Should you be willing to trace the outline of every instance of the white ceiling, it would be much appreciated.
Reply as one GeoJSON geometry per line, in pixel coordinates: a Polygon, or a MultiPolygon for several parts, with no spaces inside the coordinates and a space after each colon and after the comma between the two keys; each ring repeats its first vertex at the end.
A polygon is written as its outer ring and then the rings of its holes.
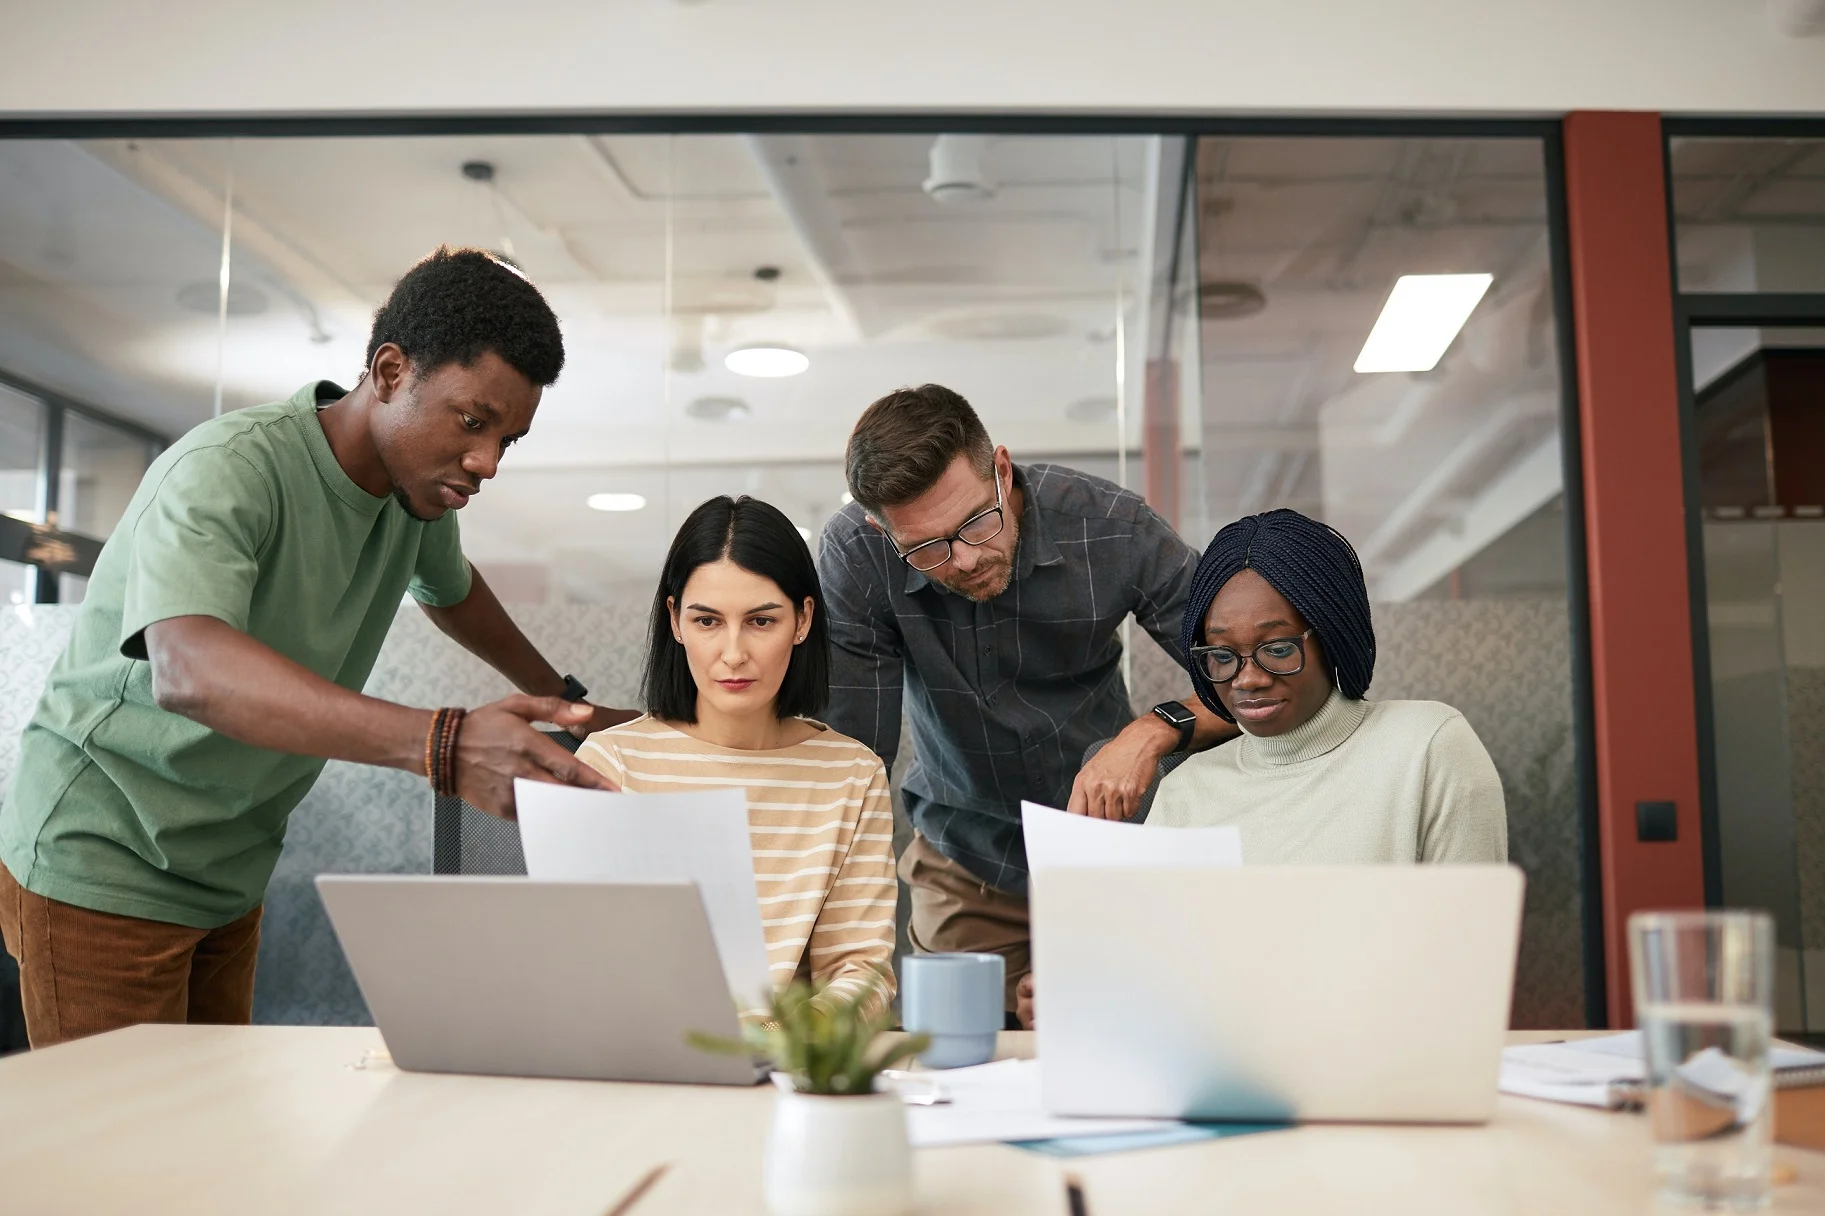
{"type": "MultiPolygon", "coordinates": [[[[1140,443],[1142,359],[1165,342],[1149,299],[1172,197],[1156,140],[1019,136],[990,140],[983,160],[995,197],[947,207],[923,193],[931,136],[503,137],[0,143],[0,365],[173,435],[209,415],[219,366],[227,409],[274,398],[319,375],[349,383],[360,368],[369,315],[401,271],[439,241],[510,249],[550,297],[564,324],[570,360],[529,437],[463,518],[470,549],[483,562],[544,565],[565,594],[584,599],[652,577],[674,521],[712,492],[759,492],[814,530],[838,503],[842,441],[866,402],[898,385],[937,379],[965,393],[1019,458],[1043,454],[1115,469],[1114,400],[1125,392],[1129,445],[1140,443]],[[224,190],[232,171],[235,283],[256,290],[264,310],[230,318],[224,347],[213,316],[178,303],[186,286],[208,303],[219,269],[224,190]],[[788,342],[809,352],[812,370],[789,380],[743,380],[720,366],[727,350],[756,341],[788,342]],[[703,423],[685,412],[701,396],[740,396],[754,411],[744,423],[703,423]],[[637,490],[653,502],[646,513],[604,516],[581,505],[599,490],[637,490]],[[474,159],[496,166],[494,189],[460,173],[474,159]]],[[[1184,263],[1183,305],[1197,276],[1259,287],[1264,311],[1195,327],[1202,357],[1185,367],[1181,441],[1196,451],[1181,524],[1196,542],[1237,514],[1284,503],[1323,514],[1359,543],[1380,594],[1415,595],[1557,495],[1557,375],[1540,145],[1529,140],[1244,139],[1202,141],[1197,160],[1198,258],[1184,263]],[[1360,377],[1349,367],[1398,274],[1489,271],[1496,283],[1437,372],[1360,377]]],[[[1825,213],[1825,151],[1676,147],[1683,245],[1712,277],[1807,263],[1775,256],[1773,221],[1825,213]]],[[[1782,222],[1777,239],[1819,230],[1782,222]]]]}
{"type": "Polygon", "coordinates": [[[349,384],[360,369],[370,315],[399,273],[439,241],[508,249],[549,296],[565,327],[568,365],[500,479],[464,514],[471,549],[484,561],[597,551],[604,574],[655,568],[665,539],[649,514],[613,520],[581,507],[588,492],[636,488],[663,505],[651,482],[686,466],[693,499],[759,479],[789,512],[815,527],[838,505],[840,452],[855,418],[870,400],[897,386],[937,379],[973,399],[998,439],[1023,455],[1107,453],[1116,447],[1114,415],[1071,406],[1117,396],[1118,303],[1137,320],[1149,141],[1137,138],[1009,138],[990,141],[984,165],[997,193],[976,204],[942,205],[922,192],[932,137],[554,137],[0,143],[0,365],[174,435],[210,415],[219,363],[225,409],[276,398],[319,375],[349,384]],[[214,317],[178,302],[186,287],[208,308],[219,270],[221,218],[232,171],[234,283],[256,291],[262,310],[230,317],[224,346],[214,317]],[[727,350],[761,341],[791,343],[812,357],[807,375],[773,381],[740,378],[721,366],[727,350]],[[689,402],[704,396],[737,396],[753,409],[744,422],[706,423],[688,415],[689,402]],[[460,166],[480,159],[496,167],[493,188],[465,178],[460,166]]]}

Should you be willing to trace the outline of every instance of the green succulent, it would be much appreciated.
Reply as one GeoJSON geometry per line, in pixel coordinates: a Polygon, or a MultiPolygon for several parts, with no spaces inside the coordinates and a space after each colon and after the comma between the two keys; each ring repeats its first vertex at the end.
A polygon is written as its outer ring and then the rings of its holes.
{"type": "Polygon", "coordinates": [[[912,1034],[882,1043],[879,1038],[892,1022],[888,995],[891,990],[885,968],[877,968],[876,980],[857,991],[836,990],[797,979],[776,994],[765,1013],[744,1017],[739,1039],[692,1031],[686,1041],[699,1050],[720,1054],[765,1056],[776,1070],[789,1077],[796,1093],[843,1096],[871,1094],[878,1074],[919,1054],[929,1046],[929,1035],[912,1034]]]}

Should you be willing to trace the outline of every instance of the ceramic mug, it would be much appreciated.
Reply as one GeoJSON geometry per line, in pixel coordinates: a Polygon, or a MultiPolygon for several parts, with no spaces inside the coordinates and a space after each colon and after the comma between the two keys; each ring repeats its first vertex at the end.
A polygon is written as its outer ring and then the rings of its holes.
{"type": "Polygon", "coordinates": [[[919,1059],[930,1068],[952,1068],[986,1063],[994,1058],[997,1034],[1004,1025],[1005,962],[1001,955],[992,953],[937,953],[909,955],[902,960],[901,1009],[904,1029],[931,1035],[931,1044],[919,1059]]]}

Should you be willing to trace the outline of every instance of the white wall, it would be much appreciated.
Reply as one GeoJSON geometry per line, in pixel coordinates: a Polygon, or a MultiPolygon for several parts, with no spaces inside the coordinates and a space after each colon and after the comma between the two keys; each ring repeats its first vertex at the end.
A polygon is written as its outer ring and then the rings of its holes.
{"type": "Polygon", "coordinates": [[[1555,113],[1580,107],[1702,112],[1825,112],[1825,36],[1789,38],[1774,31],[1761,0],[989,0],[516,0],[319,0],[306,4],[197,0],[161,5],[112,0],[7,0],[0,15],[0,113],[80,114],[387,111],[1014,110],[1058,111],[1555,113]]]}

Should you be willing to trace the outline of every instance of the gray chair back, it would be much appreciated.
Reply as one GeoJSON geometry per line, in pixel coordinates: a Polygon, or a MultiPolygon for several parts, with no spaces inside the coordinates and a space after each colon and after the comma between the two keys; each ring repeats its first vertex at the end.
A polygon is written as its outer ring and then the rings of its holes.
{"type": "MultiPolygon", "coordinates": [[[[517,824],[487,813],[454,796],[435,796],[434,804],[433,873],[442,874],[525,875],[526,867],[517,824]]],[[[574,753],[582,742],[567,731],[547,732],[550,739],[574,753]]]]}

